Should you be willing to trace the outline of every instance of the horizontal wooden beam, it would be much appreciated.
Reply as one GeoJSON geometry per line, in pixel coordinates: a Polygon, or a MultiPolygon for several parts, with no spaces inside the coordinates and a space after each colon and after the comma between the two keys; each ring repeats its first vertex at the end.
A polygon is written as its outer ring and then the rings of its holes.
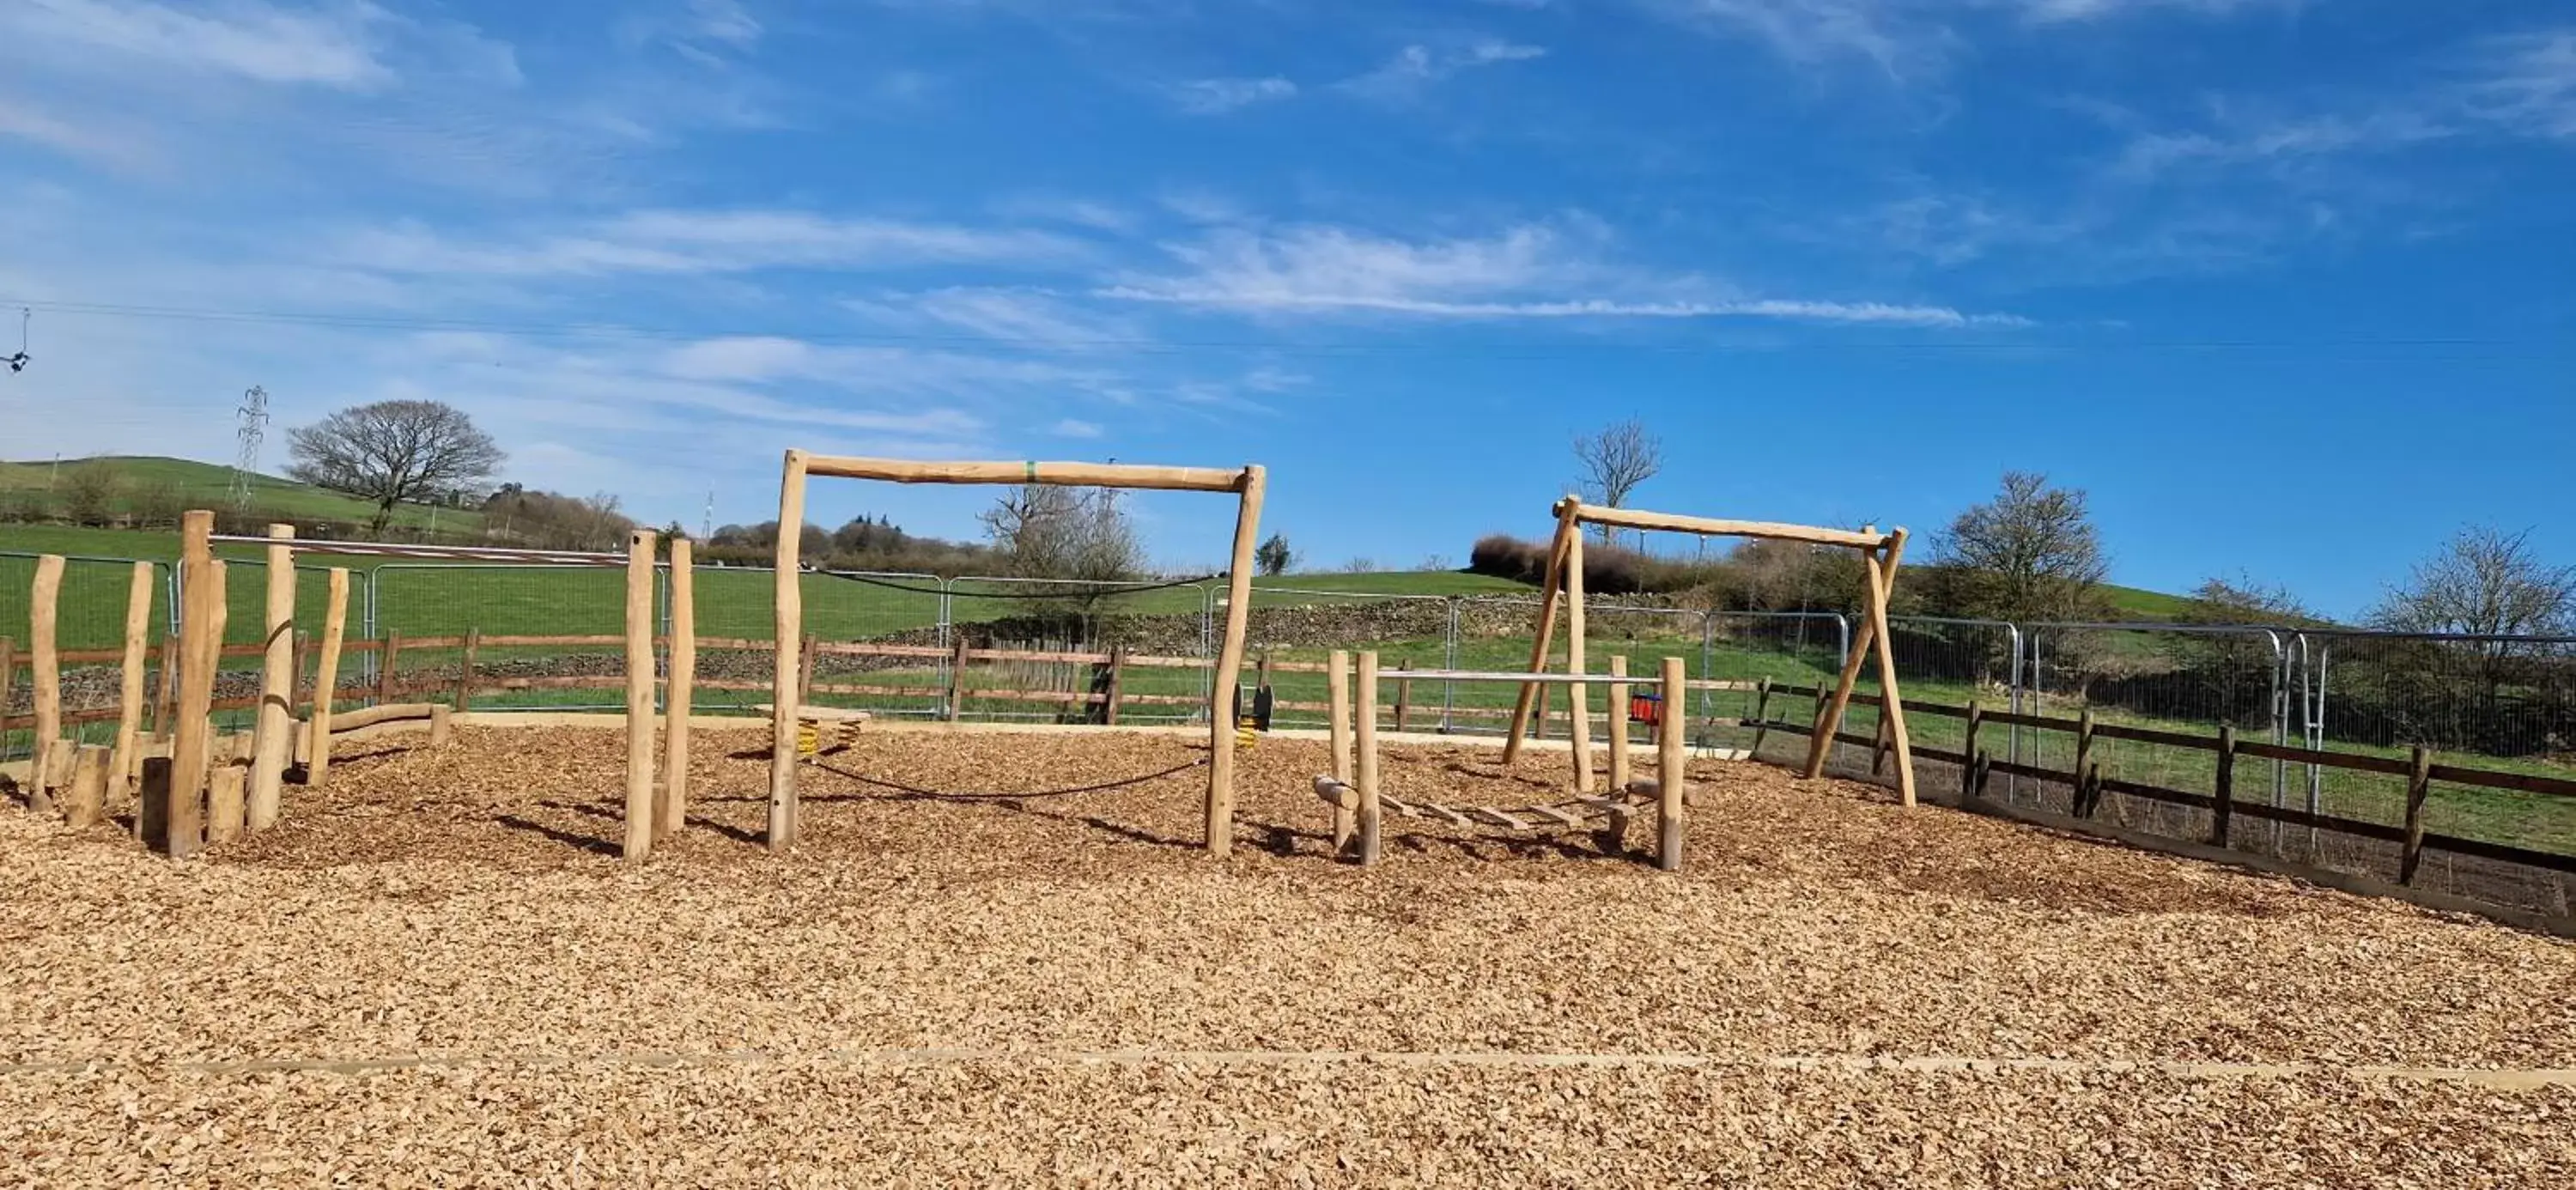
{"type": "Polygon", "coordinates": [[[1247,470],[1065,462],[1009,461],[964,461],[934,462],[881,458],[803,455],[806,475],[911,483],[980,484],[1038,484],[1194,491],[1239,491],[1245,481],[1247,470]]]}
{"type": "Polygon", "coordinates": [[[1874,549],[1889,543],[1893,536],[1785,523],[1709,518],[1582,504],[1575,505],[1575,518],[1579,523],[1700,535],[1746,537],[1874,549]]]}

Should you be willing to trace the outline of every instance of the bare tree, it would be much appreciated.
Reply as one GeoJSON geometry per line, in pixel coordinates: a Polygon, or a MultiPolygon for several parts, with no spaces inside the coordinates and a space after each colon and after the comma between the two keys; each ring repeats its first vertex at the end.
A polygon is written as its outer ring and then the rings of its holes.
{"type": "Polygon", "coordinates": [[[1108,582],[1131,579],[1145,568],[1142,546],[1114,490],[1027,484],[1010,489],[979,517],[1014,576],[1108,582]]]}
{"type": "MultiPolygon", "coordinates": [[[[1582,484],[1587,496],[1608,507],[1623,507],[1634,490],[1659,472],[1662,462],[1661,442],[1636,419],[1632,418],[1575,439],[1572,447],[1582,473],[1582,484]]],[[[1610,526],[1600,526],[1603,541],[1616,538],[1610,526]]]]}
{"type": "Polygon", "coordinates": [[[2008,471],[1994,500],[1964,510],[1934,551],[1956,589],[1952,603],[1964,615],[2010,620],[2061,620],[2089,616],[2101,600],[2100,586],[2107,574],[2107,560],[2081,490],[2050,487],[2044,474],[2008,471]]]}
{"type": "Polygon", "coordinates": [[[317,424],[290,429],[291,476],[306,482],[363,497],[377,505],[369,530],[382,534],[397,504],[478,485],[496,473],[506,457],[491,437],[476,427],[462,411],[436,401],[396,400],[357,406],[334,413],[317,424]]]}
{"type": "Polygon", "coordinates": [[[2432,557],[2416,565],[2406,585],[2392,589],[2367,617],[2374,627],[2399,632],[2464,634],[2485,638],[2442,649],[2462,648],[2472,656],[2479,701],[2491,721],[2504,691],[2535,649],[2529,643],[2499,638],[2576,632],[2576,566],[2548,564],[2529,547],[2530,530],[2510,534],[2488,527],[2472,527],[2456,533],[2432,557]]]}

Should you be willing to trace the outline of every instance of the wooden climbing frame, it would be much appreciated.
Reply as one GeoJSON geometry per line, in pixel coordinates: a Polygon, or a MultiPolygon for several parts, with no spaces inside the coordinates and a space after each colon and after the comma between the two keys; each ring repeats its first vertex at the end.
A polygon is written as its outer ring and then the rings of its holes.
{"type": "MultiPolygon", "coordinates": [[[[1863,561],[1865,618],[1847,654],[1832,698],[1819,712],[1803,774],[1812,779],[1822,774],[1835,733],[1840,729],[1863,664],[1875,654],[1882,697],[1882,725],[1894,751],[1901,802],[1910,807],[1916,803],[1915,772],[1888,632],[1888,605],[1908,534],[1902,526],[1882,536],[1870,527],[1855,531],[1781,523],[1717,519],[1590,505],[1569,494],[1551,507],[1558,524],[1546,565],[1528,678],[1519,690],[1506,740],[1505,762],[1516,760],[1526,739],[1543,680],[1547,670],[1560,604],[1564,608],[1568,637],[1567,672],[1581,676],[1587,670],[1582,527],[1588,525],[1684,533],[1700,536],[1731,536],[1846,547],[1859,551],[1863,561]]],[[[1571,750],[1577,791],[1590,792],[1593,781],[1586,683],[1569,689],[1571,750]]],[[[1669,693],[1663,703],[1666,736],[1681,734],[1686,703],[1669,693]]]]}

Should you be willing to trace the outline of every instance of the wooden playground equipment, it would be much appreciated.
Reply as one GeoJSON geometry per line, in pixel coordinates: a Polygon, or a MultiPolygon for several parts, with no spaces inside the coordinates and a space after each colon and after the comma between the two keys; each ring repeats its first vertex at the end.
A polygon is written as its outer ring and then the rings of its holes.
{"type": "MultiPolygon", "coordinates": [[[[1468,827],[1484,826],[1513,831],[1588,829],[1604,853],[1622,855],[1631,818],[1646,807],[1653,807],[1657,824],[1656,866],[1667,871],[1681,868],[1685,841],[1687,730],[1678,717],[1660,716],[1654,721],[1658,773],[1652,779],[1631,778],[1629,686],[1625,656],[1612,656],[1608,675],[1420,670],[1405,673],[1411,680],[1551,683],[1578,689],[1596,683],[1607,685],[1612,706],[1609,736],[1610,790],[1603,796],[1582,795],[1558,802],[1507,807],[1450,806],[1398,798],[1382,790],[1378,727],[1381,673],[1376,652],[1358,654],[1355,707],[1349,654],[1336,650],[1328,659],[1329,743],[1333,772],[1315,777],[1314,791],[1333,811],[1332,839],[1336,855],[1353,854],[1363,867],[1381,860],[1383,812],[1468,827]]],[[[1684,660],[1668,656],[1661,664],[1658,707],[1683,707],[1687,689],[1684,660]]]]}
{"type": "MultiPolygon", "coordinates": [[[[1821,776],[1866,659],[1876,654],[1882,721],[1894,751],[1901,802],[1910,807],[1916,803],[1915,772],[1888,632],[1888,606],[1908,532],[1901,526],[1882,536],[1869,527],[1854,531],[1791,524],[1707,518],[1589,505],[1569,494],[1550,508],[1558,523],[1548,556],[1529,672],[1517,696],[1505,745],[1506,763],[1518,758],[1536,709],[1543,709],[1543,681],[1566,685],[1569,697],[1571,750],[1576,792],[1590,794],[1594,784],[1586,691],[1601,679],[1587,676],[1583,543],[1584,525],[1674,532],[1702,536],[1732,536],[1844,547],[1858,551],[1863,561],[1865,617],[1847,654],[1831,698],[1819,710],[1803,774],[1810,779],[1821,776]],[[1564,605],[1568,636],[1566,676],[1547,673],[1559,605],[1564,605]]],[[[1613,711],[1614,734],[1624,728],[1626,715],[1613,711]]],[[[1665,707],[1681,708],[1684,702],[1668,693],[1665,707]]]]}
{"type": "MultiPolygon", "coordinates": [[[[1230,851],[1234,805],[1235,717],[1224,711],[1240,676],[1248,618],[1253,555],[1266,483],[1266,471],[1257,465],[1226,469],[1023,461],[940,462],[814,455],[792,448],[784,454],[779,525],[802,525],[807,479],[818,476],[906,483],[1041,485],[1234,493],[1239,501],[1231,550],[1225,628],[1211,687],[1209,772],[1204,815],[1204,846],[1219,857],[1230,851]]],[[[816,718],[798,697],[805,672],[799,538],[794,531],[779,532],[775,555],[775,657],[770,798],[765,841],[773,851],[793,847],[797,831],[797,771],[802,723],[816,718]]]]}
{"type": "MultiPolygon", "coordinates": [[[[296,554],[626,568],[625,632],[620,637],[464,637],[467,669],[477,646],[623,643],[628,751],[625,859],[638,860],[682,823],[695,640],[689,542],[670,542],[672,622],[665,781],[655,783],[654,532],[637,531],[625,554],[301,540],[290,525],[271,525],[265,538],[213,534],[213,513],[199,509],[181,518],[179,631],[165,642],[157,739],[142,735],[151,585],[151,564],[137,562],[128,605],[115,747],[78,745],[63,737],[55,629],[64,558],[40,558],[29,608],[37,716],[28,781],[30,807],[81,828],[100,822],[110,802],[133,799],[137,837],[176,859],[279,823],[284,809],[283,786],[299,758],[303,786],[320,788],[328,779],[335,735],[389,725],[424,725],[431,746],[445,743],[471,689],[470,679],[459,682],[453,704],[380,700],[378,705],[339,712],[350,581],[347,569],[329,568],[309,711],[296,719],[304,666],[297,640],[296,554]],[[217,544],[265,548],[265,585],[261,642],[245,649],[263,660],[250,732],[219,736],[213,721],[221,660],[241,652],[225,646],[228,565],[211,552],[217,544]]],[[[395,639],[381,645],[389,693],[395,639]]]]}

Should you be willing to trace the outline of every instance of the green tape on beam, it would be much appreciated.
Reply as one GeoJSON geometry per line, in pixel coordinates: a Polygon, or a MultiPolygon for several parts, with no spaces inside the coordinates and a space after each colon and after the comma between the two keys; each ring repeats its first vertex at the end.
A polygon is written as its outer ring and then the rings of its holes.
{"type": "Polygon", "coordinates": [[[1038,464],[1034,461],[1026,461],[1025,465],[1026,473],[1026,482],[1033,484],[1038,483],[1038,464]]]}

